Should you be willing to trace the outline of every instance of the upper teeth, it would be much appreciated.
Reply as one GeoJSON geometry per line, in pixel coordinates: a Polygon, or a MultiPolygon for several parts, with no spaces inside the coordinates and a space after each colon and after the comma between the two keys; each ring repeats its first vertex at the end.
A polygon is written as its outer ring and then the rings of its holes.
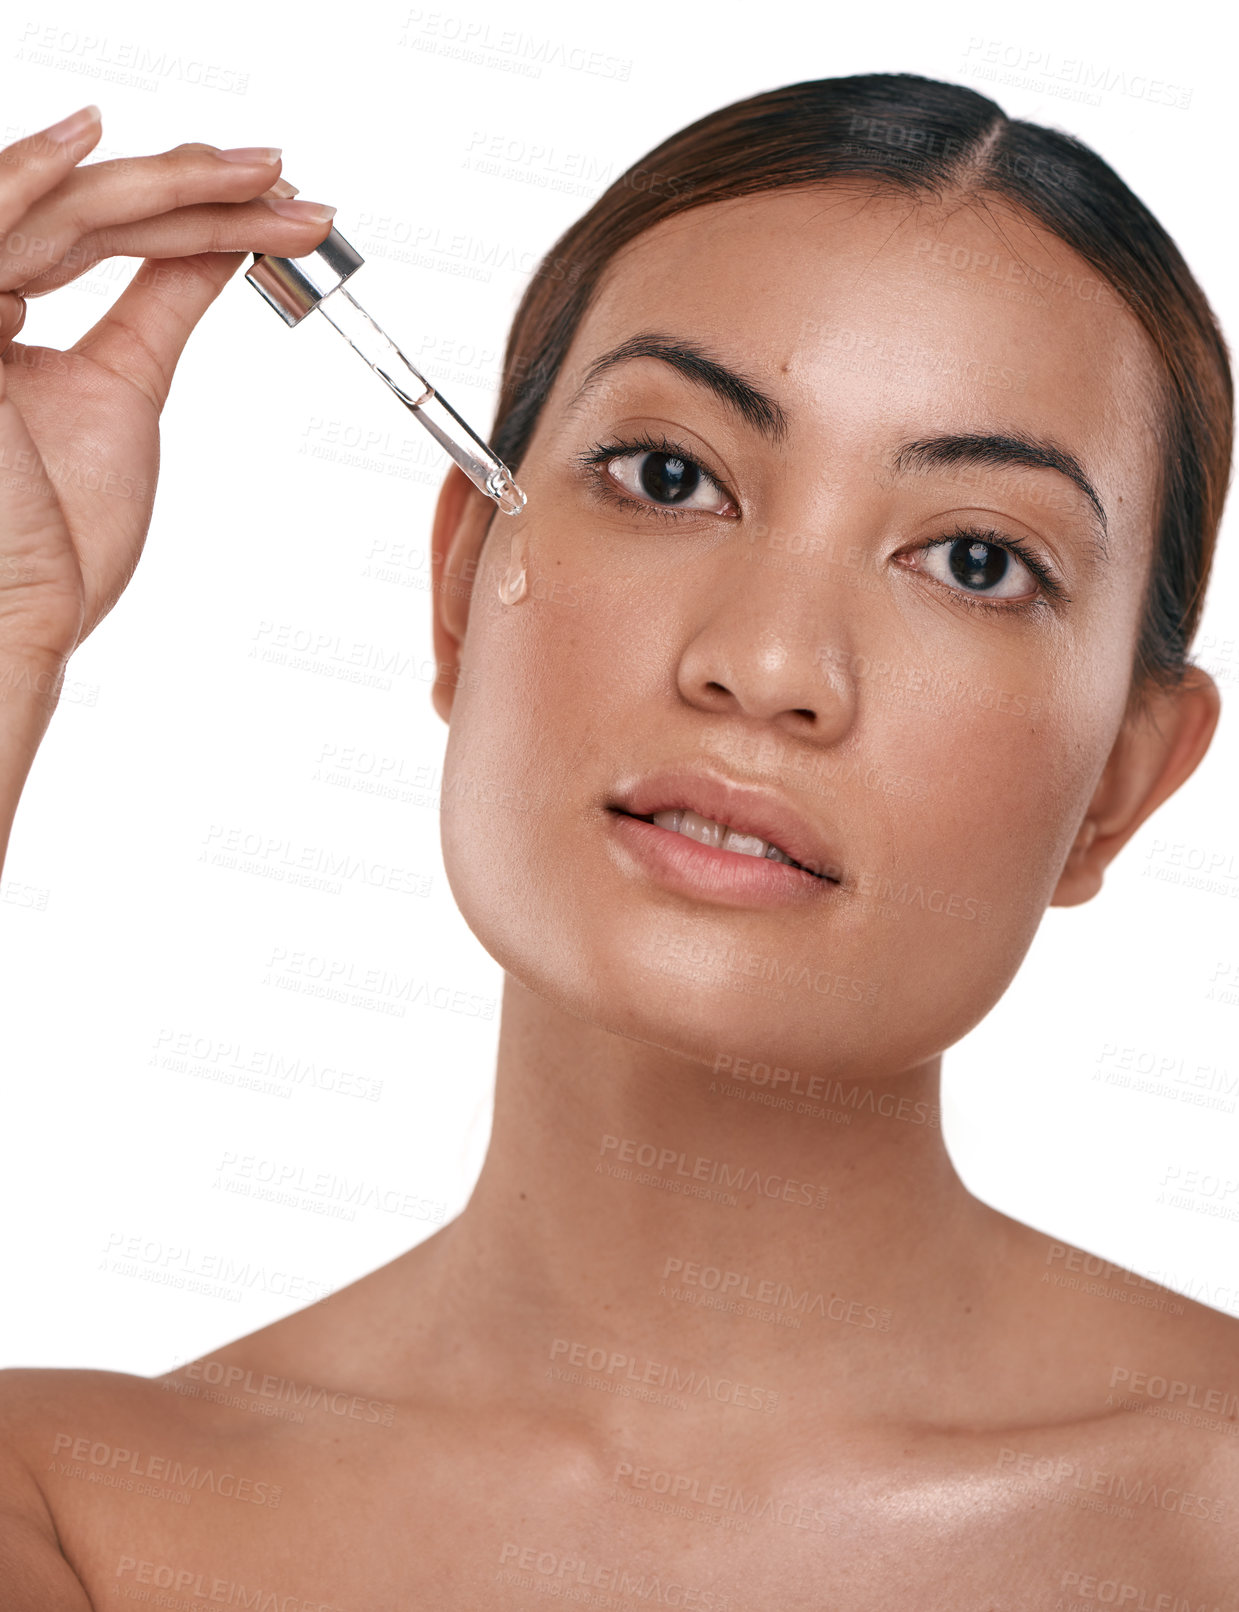
{"type": "Polygon", "coordinates": [[[752,835],[741,834],[725,825],[686,809],[676,809],[654,813],[651,820],[657,825],[692,838],[704,845],[790,864],[793,860],[773,844],[752,835]]]}

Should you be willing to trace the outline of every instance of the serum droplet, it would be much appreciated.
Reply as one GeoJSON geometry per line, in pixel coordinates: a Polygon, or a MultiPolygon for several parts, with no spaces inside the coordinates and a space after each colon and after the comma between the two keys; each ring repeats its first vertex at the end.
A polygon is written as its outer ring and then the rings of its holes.
{"type": "Polygon", "coordinates": [[[513,537],[508,568],[498,582],[498,597],[504,605],[517,605],[527,595],[527,558],[524,535],[523,531],[513,537]]]}
{"type": "Polygon", "coordinates": [[[505,470],[502,469],[489,479],[487,486],[488,492],[497,502],[502,512],[509,515],[518,515],[528,502],[526,496],[505,470]]]}

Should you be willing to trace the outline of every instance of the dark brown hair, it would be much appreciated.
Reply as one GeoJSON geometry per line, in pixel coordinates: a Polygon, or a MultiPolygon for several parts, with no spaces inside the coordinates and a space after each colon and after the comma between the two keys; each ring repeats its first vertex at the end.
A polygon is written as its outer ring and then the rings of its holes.
{"type": "Polygon", "coordinates": [[[544,402],[607,263],[619,249],[659,221],[702,205],[787,187],[803,187],[845,177],[934,199],[949,192],[969,198],[988,195],[1010,202],[1073,249],[1132,310],[1160,358],[1162,454],[1154,549],[1133,671],[1134,702],[1151,686],[1170,687],[1181,681],[1201,610],[1229,479],[1233,426],[1233,385],[1227,348],[1213,312],[1173,241],[1145,206],[1098,155],[1070,134],[1007,117],[996,103],[965,87],[909,74],[872,74],[806,81],[767,91],[714,111],[670,137],[618,177],[545,256],[517,310],[506,347],[501,397],[490,439],[499,457],[517,473],[544,402]]]}

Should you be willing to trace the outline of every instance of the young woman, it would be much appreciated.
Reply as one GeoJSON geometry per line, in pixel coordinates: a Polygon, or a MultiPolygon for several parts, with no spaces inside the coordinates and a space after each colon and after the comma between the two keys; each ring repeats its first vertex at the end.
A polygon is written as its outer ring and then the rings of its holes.
{"type": "MultiPolygon", "coordinates": [[[[15,1612],[124,1606],[360,1609],[527,1607],[542,1593],[614,1608],[1235,1608],[1239,1549],[1239,1386],[1235,1321],[1110,1269],[1111,1304],[1052,1281],[1074,1253],[973,1199],[952,1169],[935,1115],[940,1058],[1004,993],[1047,907],[1091,899],[1111,858],[1205,754],[1219,714],[1215,685],[1188,661],[1230,468],[1232,393],[1226,349],[1205,299],[1166,233],[1100,158],[1068,136],[1014,121],[973,91],[906,74],[792,84],[722,109],[673,136],[614,184],[549,254],[562,272],[534,277],[512,328],[493,443],[529,498],[512,521],[450,470],[434,521],[436,708],[448,723],[441,843],[455,899],[505,976],[492,1144],[471,1202],[455,1222],[343,1292],[163,1377],[22,1369],[2,1376],[9,1440],[0,1549],[15,1612]]],[[[4,482],[3,712],[9,814],[53,704],[56,675],[132,574],[149,512],[39,473],[64,450],[151,477],[157,415],[186,335],[248,248],[294,255],[322,239],[323,223],[278,220],[264,203],[275,169],[198,146],[95,170],[76,167],[98,127],[75,149],[39,136],[10,149],[0,182],[5,228],[56,243],[5,280],[10,294],[51,290],[103,251],[171,260],[165,285],[139,281],[67,356],[11,346],[22,304],[5,296],[3,442],[32,468],[4,482]]]]}

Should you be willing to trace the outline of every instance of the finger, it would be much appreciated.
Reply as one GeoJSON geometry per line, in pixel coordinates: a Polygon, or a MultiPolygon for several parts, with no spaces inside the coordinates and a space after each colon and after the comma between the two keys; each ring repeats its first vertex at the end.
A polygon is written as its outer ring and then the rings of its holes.
{"type": "MultiPolygon", "coordinates": [[[[78,249],[65,261],[45,271],[21,287],[21,296],[26,299],[44,295],[72,281],[109,255],[139,257],[157,255],[143,245],[139,234],[126,231],[120,237],[122,244],[110,245],[106,232],[95,232],[78,243],[78,249]]],[[[263,195],[291,200],[299,194],[298,188],[281,176],[263,195]]]]}
{"type": "MultiPolygon", "coordinates": [[[[273,148],[259,148],[256,153],[233,160],[214,148],[194,144],[180,147],[157,156],[113,159],[67,172],[57,185],[30,205],[17,227],[6,236],[0,266],[0,289],[17,289],[53,265],[74,258],[81,238],[101,228],[128,224],[197,204],[241,203],[261,195],[279,174],[280,153],[273,148]]],[[[187,240],[177,249],[180,256],[210,248],[187,240]]]]}
{"type": "Polygon", "coordinates": [[[185,209],[131,226],[103,231],[78,244],[72,259],[23,284],[20,291],[27,297],[41,296],[81,274],[103,257],[167,259],[213,252],[246,251],[288,257],[303,256],[320,243],[332,220],[316,216],[317,204],[306,203],[312,211],[303,223],[274,214],[261,201],[218,209],[205,208],[185,209]]]}
{"type": "Polygon", "coordinates": [[[7,353],[10,345],[22,328],[26,315],[26,303],[24,298],[14,293],[0,293],[0,360],[7,353]]]}
{"type": "MultiPolygon", "coordinates": [[[[243,229],[239,223],[232,229],[220,227],[210,231],[201,239],[186,239],[186,217],[181,214],[167,214],[164,218],[114,230],[97,231],[83,238],[64,261],[46,270],[21,286],[21,296],[28,298],[46,295],[89,271],[96,263],[107,257],[130,257],[135,258],[191,255],[189,251],[220,251],[241,249],[252,236],[252,229],[243,229]]],[[[298,189],[281,177],[263,194],[288,200],[298,195],[298,189]]],[[[258,220],[263,227],[270,222],[265,214],[258,214],[258,220]]],[[[286,246],[280,246],[283,255],[291,255],[286,246]]],[[[255,245],[247,250],[263,250],[255,245]]]]}
{"type": "Polygon", "coordinates": [[[92,105],[53,126],[25,137],[0,151],[0,232],[7,236],[44,194],[60,183],[97,143],[101,133],[100,109],[92,105]]]}
{"type": "MultiPolygon", "coordinates": [[[[201,254],[165,260],[147,259],[113,306],[69,351],[82,354],[131,382],[148,396],[159,410],[165,404],[176,364],[192,329],[246,256],[246,252],[201,254]]],[[[309,232],[309,243],[301,248],[303,255],[326,236],[322,223],[309,232]]]]}

